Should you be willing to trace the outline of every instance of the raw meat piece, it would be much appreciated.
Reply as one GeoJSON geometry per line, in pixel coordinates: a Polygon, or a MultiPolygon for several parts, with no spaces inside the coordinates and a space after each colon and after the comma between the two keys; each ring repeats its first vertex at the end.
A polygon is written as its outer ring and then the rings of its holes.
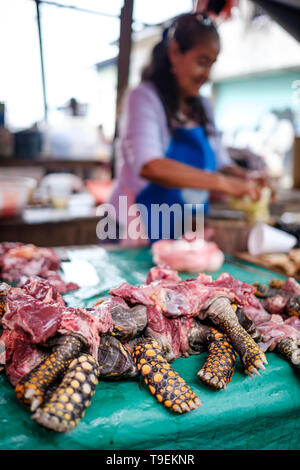
{"type": "Polygon", "coordinates": [[[280,289],[294,295],[300,295],[300,286],[297,282],[295,278],[289,277],[281,287],[280,289]]]}
{"type": "Polygon", "coordinates": [[[115,306],[119,305],[125,308],[130,309],[126,302],[122,298],[114,297],[108,297],[98,301],[94,307],[86,309],[96,318],[98,325],[98,329],[99,333],[105,333],[109,331],[112,331],[113,327],[113,321],[111,315],[111,309],[115,306]]]}
{"type": "Polygon", "coordinates": [[[271,315],[271,318],[266,322],[260,323],[257,328],[263,340],[260,344],[261,349],[264,351],[268,350],[270,351],[274,349],[278,342],[284,338],[292,338],[296,340],[300,346],[300,333],[292,326],[284,321],[280,315],[271,315]]]}
{"type": "Polygon", "coordinates": [[[153,260],[156,265],[164,264],[175,270],[193,273],[203,271],[212,272],[220,269],[224,261],[224,255],[222,252],[214,242],[207,242],[204,240],[195,240],[190,242],[184,239],[182,240],[162,240],[155,242],[152,246],[153,260]]]}
{"type": "Polygon", "coordinates": [[[28,277],[40,274],[43,269],[56,270],[60,269],[60,260],[52,249],[48,248],[39,248],[30,244],[26,245],[20,244],[16,244],[16,246],[12,246],[6,243],[1,245],[0,253],[1,259],[0,263],[1,273],[1,277],[11,282],[12,281],[19,280],[23,275],[28,277]]]}
{"type": "Polygon", "coordinates": [[[299,285],[294,278],[288,278],[285,282],[278,290],[279,293],[264,299],[259,305],[254,307],[248,306],[243,309],[246,314],[251,318],[261,336],[262,340],[259,344],[263,351],[272,350],[275,348],[279,341],[285,338],[293,338],[300,346],[300,319],[296,317],[292,317],[286,318],[285,311],[285,307],[287,303],[289,295],[298,294],[299,285]]]}
{"type": "Polygon", "coordinates": [[[64,306],[65,306],[65,302],[53,284],[48,281],[36,276],[37,277],[31,277],[26,280],[21,286],[23,291],[28,294],[35,298],[44,302],[57,302],[64,306]]]}
{"type": "MultiPolygon", "coordinates": [[[[201,311],[205,309],[210,299],[217,296],[227,297],[231,301],[244,308],[249,308],[254,312],[269,317],[268,313],[264,311],[254,294],[255,288],[224,273],[214,282],[210,276],[203,274],[199,274],[196,279],[182,280],[176,280],[179,274],[168,269],[168,275],[165,279],[157,266],[154,276],[162,278],[140,286],[134,286],[124,283],[117,288],[111,289],[108,293],[119,297],[131,304],[141,303],[147,306],[147,312],[149,327],[154,331],[165,336],[172,346],[176,357],[186,354],[188,348],[186,340],[188,332],[192,326],[194,317],[201,315],[201,311]]],[[[152,279],[152,273],[149,273],[147,279],[152,279]]]]}
{"type": "Polygon", "coordinates": [[[167,266],[167,265],[162,264],[152,268],[149,270],[146,280],[146,284],[149,284],[154,281],[161,280],[170,280],[179,281],[181,280],[177,272],[167,266]]]}
{"type": "Polygon", "coordinates": [[[285,320],[285,324],[291,326],[300,332],[300,319],[294,316],[285,320]]]}
{"type": "Polygon", "coordinates": [[[271,314],[266,311],[260,303],[259,302],[259,306],[254,306],[248,305],[250,306],[244,306],[243,309],[244,313],[253,321],[255,325],[257,325],[270,319],[271,314]]]}
{"type": "Polygon", "coordinates": [[[211,276],[201,274],[195,279],[190,279],[183,281],[179,281],[164,279],[154,281],[149,284],[143,284],[140,286],[135,286],[125,283],[121,284],[118,288],[114,288],[109,291],[110,294],[120,297],[131,303],[141,303],[145,305],[159,305],[166,316],[179,316],[183,315],[196,316],[200,311],[204,309],[207,301],[214,296],[224,296],[243,307],[250,306],[260,308],[259,303],[254,294],[255,288],[241,281],[235,279],[227,273],[222,273],[216,281],[212,281],[211,276]]]}
{"type": "Polygon", "coordinates": [[[2,319],[2,324],[5,330],[19,331],[27,336],[30,343],[37,344],[42,344],[46,343],[48,339],[54,336],[57,332],[62,334],[69,333],[76,334],[82,337],[86,342],[90,349],[91,354],[96,358],[98,349],[99,339],[98,332],[105,333],[112,328],[112,319],[108,312],[103,309],[94,308],[95,316],[88,310],[90,309],[66,307],[62,298],[56,290],[48,281],[37,278],[29,278],[23,288],[16,288],[8,287],[7,304],[7,310],[2,319]]]}
{"type": "Polygon", "coordinates": [[[163,335],[172,346],[173,351],[175,358],[188,355],[187,352],[189,348],[188,343],[188,332],[192,326],[195,318],[180,317],[180,319],[171,319],[166,317],[159,306],[147,306],[147,312],[148,326],[155,332],[163,335]]]}
{"type": "Polygon", "coordinates": [[[286,304],[287,304],[288,300],[289,299],[278,294],[277,295],[270,297],[269,297],[262,302],[263,307],[271,314],[279,314],[284,312],[286,304]]]}
{"type": "Polygon", "coordinates": [[[34,276],[41,276],[49,280],[54,287],[61,293],[77,289],[78,285],[74,283],[65,283],[56,271],[60,269],[60,261],[54,250],[47,248],[40,248],[30,244],[25,245],[20,243],[11,243],[5,242],[0,244],[0,277],[10,282],[34,276]]]}
{"type": "Polygon", "coordinates": [[[5,346],[5,356],[0,362],[5,365],[5,372],[12,385],[15,386],[17,382],[43,360],[45,356],[44,352],[35,345],[31,344],[30,337],[21,331],[13,330],[4,330],[0,340],[5,346]]]}
{"type": "Polygon", "coordinates": [[[57,289],[59,293],[64,294],[64,293],[78,289],[79,287],[76,283],[70,282],[66,282],[62,279],[58,273],[52,270],[42,270],[40,276],[48,280],[51,284],[53,286],[57,289]]]}
{"type": "Polygon", "coordinates": [[[67,333],[71,333],[79,336],[85,340],[89,346],[90,353],[97,361],[99,342],[98,327],[99,323],[97,321],[90,312],[83,308],[76,308],[68,307],[63,310],[59,326],[57,332],[63,335],[67,333]]]}
{"type": "Polygon", "coordinates": [[[8,309],[2,319],[2,324],[4,328],[13,330],[16,329],[28,333],[31,343],[45,343],[49,337],[53,336],[59,326],[64,309],[64,306],[57,302],[47,302],[41,301],[27,294],[19,288],[10,289],[7,302],[8,304],[8,309]]]}

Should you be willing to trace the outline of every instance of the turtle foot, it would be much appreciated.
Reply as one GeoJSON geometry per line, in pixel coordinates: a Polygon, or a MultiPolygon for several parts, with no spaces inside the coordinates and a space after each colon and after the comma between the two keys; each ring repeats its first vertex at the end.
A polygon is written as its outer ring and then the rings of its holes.
{"type": "Polygon", "coordinates": [[[162,351],[160,345],[155,341],[146,338],[137,344],[134,348],[132,356],[146,384],[151,392],[160,403],[174,412],[182,414],[197,408],[202,404],[197,396],[186,383],[162,356],[162,351]]]}

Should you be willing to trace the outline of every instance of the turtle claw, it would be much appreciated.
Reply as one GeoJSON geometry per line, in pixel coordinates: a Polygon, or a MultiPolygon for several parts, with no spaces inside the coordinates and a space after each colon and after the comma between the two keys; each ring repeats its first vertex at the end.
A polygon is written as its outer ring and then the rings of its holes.
{"type": "Polygon", "coordinates": [[[213,384],[214,386],[218,386],[216,385],[220,382],[219,381],[217,377],[215,377],[211,380],[211,384],[213,384]]]}
{"type": "Polygon", "coordinates": [[[256,361],[255,364],[256,368],[265,370],[266,369],[262,361],[256,361]]]}
{"type": "Polygon", "coordinates": [[[207,372],[204,376],[204,380],[206,381],[210,381],[210,380],[212,376],[212,374],[208,373],[207,372]]]}
{"type": "Polygon", "coordinates": [[[268,365],[268,362],[265,355],[263,353],[262,358],[262,360],[264,364],[268,365]]]}
{"type": "Polygon", "coordinates": [[[181,414],[183,413],[182,409],[179,407],[181,406],[175,405],[173,408],[174,411],[181,414]]]}
{"type": "Polygon", "coordinates": [[[30,406],[30,410],[31,412],[35,412],[40,405],[41,405],[41,401],[37,398],[34,398],[31,403],[30,406]]]}
{"type": "Polygon", "coordinates": [[[188,403],[182,402],[180,405],[182,410],[184,411],[182,412],[186,412],[190,411],[190,407],[186,404],[188,403]]]}
{"type": "Polygon", "coordinates": [[[244,366],[244,370],[246,374],[248,372],[251,374],[260,375],[258,371],[259,369],[264,370],[266,369],[264,365],[264,362],[266,365],[266,359],[264,353],[257,347],[258,348],[254,351],[250,351],[250,353],[247,358],[247,354],[243,357],[242,361],[244,366]]]}
{"type": "Polygon", "coordinates": [[[251,367],[250,372],[252,374],[256,374],[254,375],[260,376],[260,374],[256,368],[255,367],[251,367]]]}
{"type": "Polygon", "coordinates": [[[232,377],[236,361],[237,354],[233,348],[228,336],[220,332],[213,328],[212,327],[209,336],[208,355],[204,364],[197,375],[201,381],[217,390],[224,389],[230,381],[232,377]]]}
{"type": "Polygon", "coordinates": [[[191,399],[188,404],[190,409],[196,409],[197,407],[197,406],[191,399]]]}

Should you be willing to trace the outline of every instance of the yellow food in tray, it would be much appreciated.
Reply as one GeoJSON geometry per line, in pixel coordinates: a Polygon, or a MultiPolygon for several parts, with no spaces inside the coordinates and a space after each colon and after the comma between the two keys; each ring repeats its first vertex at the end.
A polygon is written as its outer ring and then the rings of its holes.
{"type": "Polygon", "coordinates": [[[249,223],[261,222],[266,223],[270,220],[270,213],[269,208],[271,196],[271,189],[268,187],[264,187],[261,192],[261,197],[257,202],[252,201],[249,195],[246,195],[241,198],[234,198],[230,200],[229,204],[232,209],[238,210],[244,212],[246,216],[249,223]]]}

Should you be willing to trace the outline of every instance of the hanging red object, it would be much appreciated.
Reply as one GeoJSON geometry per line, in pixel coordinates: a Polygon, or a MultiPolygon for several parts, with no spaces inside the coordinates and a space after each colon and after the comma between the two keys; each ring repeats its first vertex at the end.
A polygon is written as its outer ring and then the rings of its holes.
{"type": "Polygon", "coordinates": [[[228,20],[231,16],[231,11],[233,7],[238,6],[239,0],[198,0],[195,5],[194,11],[200,12],[204,12],[214,19],[218,18],[218,20],[228,20]]]}
{"type": "Polygon", "coordinates": [[[239,0],[226,0],[226,3],[224,7],[218,16],[224,20],[226,20],[230,18],[231,16],[231,11],[233,7],[237,7],[239,3],[239,0]]]}

